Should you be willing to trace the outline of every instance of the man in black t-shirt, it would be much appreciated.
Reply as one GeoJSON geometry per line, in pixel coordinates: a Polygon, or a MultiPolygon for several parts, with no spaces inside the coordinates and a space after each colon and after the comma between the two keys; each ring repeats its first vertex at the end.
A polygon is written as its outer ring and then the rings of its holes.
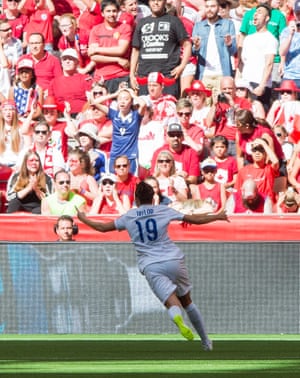
{"type": "Polygon", "coordinates": [[[151,72],[160,72],[166,77],[175,78],[177,83],[165,89],[166,93],[179,97],[179,78],[189,60],[191,53],[191,43],[188,35],[180,19],[174,16],[166,14],[165,8],[166,0],[148,0],[152,15],[140,20],[133,34],[130,76],[131,85],[133,89],[138,90],[140,95],[147,94],[147,86],[138,88],[136,76],[142,77],[146,76],[151,72]],[[182,59],[180,56],[180,51],[181,47],[183,50],[182,59]]]}

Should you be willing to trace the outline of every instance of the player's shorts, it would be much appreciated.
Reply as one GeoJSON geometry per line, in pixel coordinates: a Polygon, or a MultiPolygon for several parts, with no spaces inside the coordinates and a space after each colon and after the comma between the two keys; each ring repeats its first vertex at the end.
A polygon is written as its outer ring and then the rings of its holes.
{"type": "Polygon", "coordinates": [[[181,77],[190,76],[194,76],[196,73],[196,64],[189,62],[185,67],[181,75],[181,77]]]}
{"type": "Polygon", "coordinates": [[[179,260],[171,260],[163,262],[154,263],[146,266],[144,270],[144,274],[153,292],[159,299],[164,304],[174,291],[178,297],[182,297],[190,291],[192,287],[188,276],[188,272],[183,259],[179,260]]]}

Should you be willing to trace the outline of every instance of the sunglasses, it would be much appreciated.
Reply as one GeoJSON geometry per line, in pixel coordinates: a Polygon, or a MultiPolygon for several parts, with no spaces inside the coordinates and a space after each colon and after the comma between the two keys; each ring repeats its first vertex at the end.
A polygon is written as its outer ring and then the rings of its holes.
{"type": "Polygon", "coordinates": [[[115,168],[124,168],[128,167],[128,164],[119,164],[115,166],[117,167],[115,168]]]}
{"type": "Polygon", "coordinates": [[[259,146],[255,147],[251,149],[252,152],[256,152],[265,153],[265,151],[263,147],[259,146]]]}
{"type": "Polygon", "coordinates": [[[188,117],[191,116],[192,113],[190,112],[177,112],[177,113],[180,117],[184,116],[188,117]]]}
{"type": "Polygon", "coordinates": [[[102,184],[103,186],[108,185],[112,185],[115,183],[113,181],[107,180],[103,180],[102,184]]]}
{"type": "Polygon", "coordinates": [[[45,135],[49,132],[46,130],[35,130],[34,133],[36,134],[40,134],[45,135]]]}
{"type": "Polygon", "coordinates": [[[183,134],[181,133],[172,133],[170,132],[169,131],[168,136],[172,138],[178,137],[176,138],[181,138],[183,134]]]}
{"type": "Polygon", "coordinates": [[[212,168],[208,167],[207,168],[203,168],[203,172],[206,174],[207,173],[215,173],[216,171],[216,169],[211,167],[212,168]]]}
{"type": "Polygon", "coordinates": [[[11,27],[4,29],[0,29],[1,32],[7,32],[12,30],[12,28],[11,27]]]}
{"type": "Polygon", "coordinates": [[[158,159],[158,163],[170,163],[173,161],[170,159],[158,159]]]}
{"type": "Polygon", "coordinates": [[[93,95],[95,96],[99,95],[100,96],[104,94],[102,91],[93,91],[93,95]]]}
{"type": "Polygon", "coordinates": [[[243,87],[237,87],[236,90],[243,91],[247,90],[247,88],[243,87]]]}
{"type": "Polygon", "coordinates": [[[276,133],[277,138],[278,137],[281,137],[283,135],[280,133],[276,133]]]}
{"type": "Polygon", "coordinates": [[[289,90],[283,90],[282,89],[281,94],[289,94],[289,95],[293,93],[293,91],[289,90]]]}
{"type": "Polygon", "coordinates": [[[64,185],[65,184],[70,185],[70,180],[63,180],[65,181],[61,180],[63,181],[58,181],[59,186],[60,185],[64,185]]]}

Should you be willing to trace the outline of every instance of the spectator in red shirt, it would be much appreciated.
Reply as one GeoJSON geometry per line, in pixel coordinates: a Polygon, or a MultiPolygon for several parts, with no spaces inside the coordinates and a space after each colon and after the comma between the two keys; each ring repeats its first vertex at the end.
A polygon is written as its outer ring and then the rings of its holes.
{"type": "Polygon", "coordinates": [[[187,98],[182,98],[177,101],[176,108],[178,119],[181,125],[184,136],[184,143],[192,148],[197,152],[199,156],[202,156],[204,141],[204,132],[201,128],[190,122],[191,117],[193,110],[192,104],[187,98]]]}
{"type": "Polygon", "coordinates": [[[18,6],[19,11],[24,14],[28,16],[28,22],[25,27],[24,32],[23,40],[25,44],[29,42],[28,37],[33,33],[40,33],[44,36],[45,44],[45,49],[50,52],[54,51],[53,50],[53,28],[52,26],[55,13],[55,8],[52,0],[21,0],[18,6]]]}
{"type": "Polygon", "coordinates": [[[189,146],[184,144],[184,136],[181,125],[178,123],[170,123],[167,129],[167,144],[156,150],[154,153],[151,164],[151,174],[153,174],[155,169],[158,153],[163,150],[167,150],[171,152],[174,158],[176,171],[177,175],[181,176],[185,179],[187,184],[196,184],[200,174],[199,163],[199,156],[196,151],[189,146]]]}
{"type": "Polygon", "coordinates": [[[116,158],[114,162],[114,168],[116,176],[116,187],[118,194],[122,200],[125,195],[129,198],[130,206],[132,206],[134,201],[134,194],[136,186],[140,181],[140,179],[129,172],[130,166],[129,158],[125,155],[121,155],[116,158]]]}
{"type": "Polygon", "coordinates": [[[22,42],[23,38],[23,35],[24,29],[28,21],[28,17],[20,12],[18,8],[19,0],[6,0],[6,7],[7,8],[3,9],[3,13],[0,17],[2,19],[7,19],[12,28],[12,36],[21,40],[22,42]]]}
{"type": "Polygon", "coordinates": [[[77,51],[70,48],[63,51],[61,55],[63,74],[53,79],[49,88],[49,95],[55,96],[60,106],[64,106],[64,102],[69,102],[71,110],[70,112],[73,119],[82,111],[87,99],[86,93],[91,89],[91,79],[88,75],[84,75],[77,72],[77,70],[79,63],[79,59],[77,51]]]}
{"type": "Polygon", "coordinates": [[[35,33],[30,34],[28,39],[29,49],[29,53],[25,55],[21,56],[20,60],[25,57],[33,60],[34,64],[34,69],[37,80],[37,85],[39,85],[44,91],[48,90],[51,81],[56,77],[62,75],[62,70],[60,60],[56,57],[45,50],[45,38],[41,33],[37,33],[33,32],[35,33]]]}
{"type": "Polygon", "coordinates": [[[90,33],[89,42],[88,53],[92,61],[96,64],[94,76],[95,81],[98,81],[100,78],[105,80],[109,91],[112,93],[118,90],[120,82],[124,81],[129,82],[129,68],[130,46],[132,34],[132,27],[127,24],[123,24],[117,21],[117,18],[119,10],[119,3],[115,0],[103,0],[101,6],[102,14],[104,18],[104,22],[93,27],[90,33]]]}

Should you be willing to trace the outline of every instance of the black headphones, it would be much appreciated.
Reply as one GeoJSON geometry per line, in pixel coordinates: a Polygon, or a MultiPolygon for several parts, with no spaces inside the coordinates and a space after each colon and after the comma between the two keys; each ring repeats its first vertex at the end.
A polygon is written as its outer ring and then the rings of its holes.
{"type": "Polygon", "coordinates": [[[72,224],[72,235],[77,235],[79,231],[78,225],[76,224],[71,216],[67,215],[62,215],[57,219],[57,223],[53,225],[53,231],[57,234],[58,225],[60,221],[65,220],[70,221],[72,224]]]}

